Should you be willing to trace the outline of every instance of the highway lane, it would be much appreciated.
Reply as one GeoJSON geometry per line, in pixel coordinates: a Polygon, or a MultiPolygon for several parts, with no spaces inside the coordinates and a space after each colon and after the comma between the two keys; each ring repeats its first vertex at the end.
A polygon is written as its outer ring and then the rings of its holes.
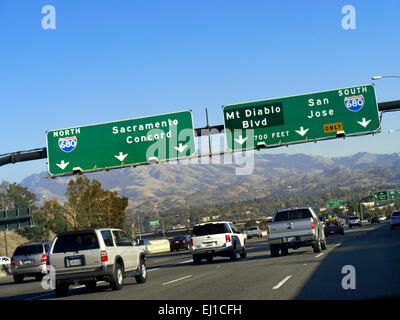
{"type": "MultiPolygon", "coordinates": [[[[212,264],[193,265],[190,252],[167,253],[149,256],[147,264],[149,268],[148,281],[143,284],[137,284],[133,277],[125,279],[125,285],[121,291],[111,291],[107,283],[99,283],[95,292],[88,293],[83,286],[70,290],[70,295],[61,299],[70,300],[94,300],[130,299],[163,300],[183,300],[188,299],[201,300],[294,299],[356,299],[387,296],[399,296],[399,261],[400,229],[391,231],[387,223],[382,225],[367,226],[346,230],[345,236],[336,235],[328,238],[328,250],[316,255],[311,248],[301,248],[297,250],[289,250],[289,254],[284,257],[271,258],[265,238],[248,240],[248,258],[232,262],[225,258],[215,258],[212,264]],[[348,263],[355,266],[357,273],[357,289],[348,291],[341,289],[341,280],[345,275],[341,273],[341,268],[348,263]],[[386,276],[379,276],[384,271],[386,276]],[[384,282],[378,280],[383,278],[384,282]]],[[[39,282],[32,281],[17,285],[13,284],[10,278],[0,280],[0,299],[55,299],[54,292],[42,290],[39,282]]]]}

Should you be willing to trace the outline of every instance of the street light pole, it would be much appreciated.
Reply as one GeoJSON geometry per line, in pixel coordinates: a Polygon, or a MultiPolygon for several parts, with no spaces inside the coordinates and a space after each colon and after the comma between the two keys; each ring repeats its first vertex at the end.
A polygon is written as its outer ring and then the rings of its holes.
{"type": "Polygon", "coordinates": [[[378,80],[384,78],[400,78],[400,76],[396,75],[386,75],[384,76],[374,76],[370,78],[373,80],[378,80]]]}

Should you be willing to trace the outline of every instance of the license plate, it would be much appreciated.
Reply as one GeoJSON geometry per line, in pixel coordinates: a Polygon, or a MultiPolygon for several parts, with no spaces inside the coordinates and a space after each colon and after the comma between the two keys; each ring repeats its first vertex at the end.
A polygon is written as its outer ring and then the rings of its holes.
{"type": "Polygon", "coordinates": [[[69,259],[69,266],[81,266],[82,264],[80,257],[79,259],[69,259]]]}

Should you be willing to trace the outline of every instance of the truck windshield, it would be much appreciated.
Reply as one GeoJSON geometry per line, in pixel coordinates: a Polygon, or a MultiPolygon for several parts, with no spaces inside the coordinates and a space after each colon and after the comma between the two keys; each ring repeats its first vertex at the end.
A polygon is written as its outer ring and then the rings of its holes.
{"type": "Polygon", "coordinates": [[[287,210],[279,212],[276,213],[274,221],[277,222],[281,221],[296,220],[301,219],[312,218],[312,214],[311,214],[310,210],[305,208],[306,209],[299,209],[287,210]]]}

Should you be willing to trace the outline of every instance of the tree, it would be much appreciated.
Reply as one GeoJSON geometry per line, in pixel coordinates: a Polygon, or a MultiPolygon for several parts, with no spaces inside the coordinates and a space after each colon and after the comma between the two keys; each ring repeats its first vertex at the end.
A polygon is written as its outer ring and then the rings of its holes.
{"type": "Polygon", "coordinates": [[[74,223],[74,228],[101,227],[109,226],[112,227],[123,228],[125,223],[125,211],[128,205],[128,198],[124,197],[119,197],[117,192],[103,190],[99,181],[95,179],[90,180],[85,176],[78,176],[75,180],[71,179],[68,184],[68,188],[66,192],[67,201],[65,206],[69,215],[73,217],[74,223]]]}
{"type": "Polygon", "coordinates": [[[15,183],[11,183],[7,181],[3,181],[0,185],[0,205],[3,210],[20,209],[31,208],[32,210],[36,209],[36,205],[37,201],[36,195],[28,190],[28,188],[24,187],[19,184],[15,183]]]}

